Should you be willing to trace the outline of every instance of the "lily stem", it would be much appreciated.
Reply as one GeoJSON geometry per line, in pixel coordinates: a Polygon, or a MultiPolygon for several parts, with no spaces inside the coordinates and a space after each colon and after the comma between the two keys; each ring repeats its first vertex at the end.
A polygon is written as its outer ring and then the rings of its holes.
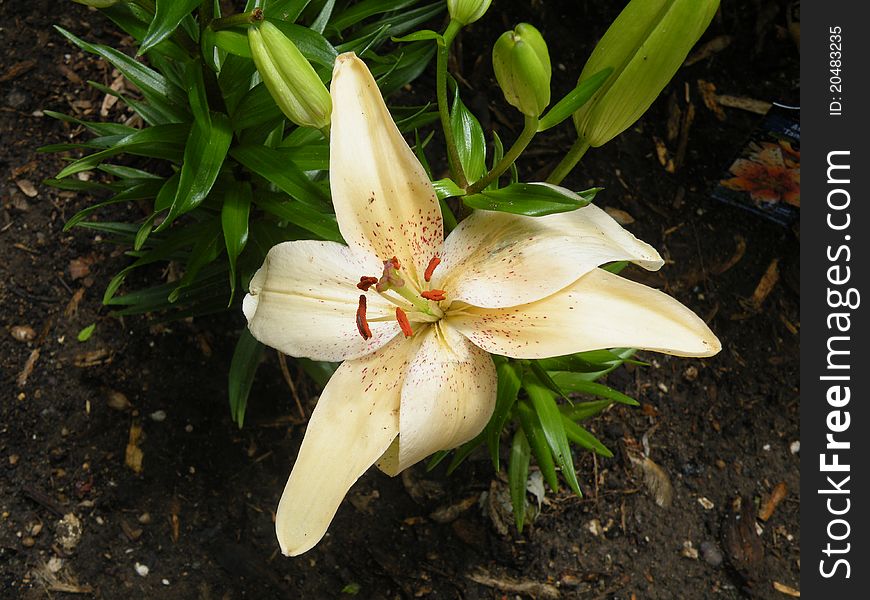
{"type": "Polygon", "coordinates": [[[236,27],[243,27],[250,26],[263,20],[263,11],[260,7],[252,10],[212,20],[210,27],[215,31],[236,27]]]}
{"type": "Polygon", "coordinates": [[[525,116],[524,128],[517,139],[511,147],[498,163],[483,177],[467,188],[467,195],[478,193],[484,189],[491,183],[507,171],[529,144],[537,132],[539,119],[533,116],[525,116]]]}
{"type": "Polygon", "coordinates": [[[584,139],[578,137],[568,152],[554,169],[548,178],[547,183],[558,185],[575,167],[590,147],[589,143],[584,139]]]}
{"type": "Polygon", "coordinates": [[[461,28],[461,24],[452,19],[443,34],[443,43],[439,39],[437,49],[436,80],[436,89],[438,108],[448,154],[448,159],[452,177],[459,186],[465,188],[468,183],[459,156],[455,141],[452,134],[447,97],[447,66],[449,55],[449,51],[453,41],[461,28]]]}

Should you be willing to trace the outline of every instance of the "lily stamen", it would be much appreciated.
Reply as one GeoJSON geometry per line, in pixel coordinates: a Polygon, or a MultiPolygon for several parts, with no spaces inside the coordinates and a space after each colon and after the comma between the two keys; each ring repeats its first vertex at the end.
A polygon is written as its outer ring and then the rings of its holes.
{"type": "Polygon", "coordinates": [[[367,304],[365,295],[360,295],[358,308],[356,314],[356,320],[357,328],[361,336],[366,340],[370,339],[372,337],[372,333],[366,318],[366,310],[367,304]]]}
{"type": "Polygon", "coordinates": [[[414,333],[410,323],[406,314],[401,308],[397,307],[395,311],[396,319],[398,322],[402,331],[406,338],[411,337],[414,333]]]}
{"type": "Polygon", "coordinates": [[[424,291],[420,294],[424,299],[433,301],[438,302],[445,300],[446,296],[446,291],[437,289],[430,290],[424,291]]]}
{"type": "Polygon", "coordinates": [[[426,282],[430,282],[430,281],[435,269],[441,262],[440,258],[436,254],[430,261],[424,273],[424,278],[426,282]]]}
{"type": "Polygon", "coordinates": [[[378,278],[369,276],[364,276],[360,278],[360,282],[356,285],[361,291],[367,292],[371,286],[378,283],[378,278]]]}

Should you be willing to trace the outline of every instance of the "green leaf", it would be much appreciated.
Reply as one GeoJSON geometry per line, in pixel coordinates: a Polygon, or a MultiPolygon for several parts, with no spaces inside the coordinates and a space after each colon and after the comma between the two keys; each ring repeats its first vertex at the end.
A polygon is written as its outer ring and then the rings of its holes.
{"type": "Polygon", "coordinates": [[[178,160],[181,156],[181,148],[190,129],[187,124],[168,124],[151,127],[136,131],[120,139],[111,147],[75,160],[58,173],[57,178],[61,179],[82,171],[90,170],[98,166],[103,160],[123,153],[127,153],[169,160],[178,160]]]}
{"type": "Polygon", "coordinates": [[[435,31],[429,30],[422,30],[400,37],[393,37],[391,38],[393,42],[402,43],[419,41],[432,40],[443,41],[443,36],[435,31]]]}
{"type": "MultiPolygon", "coordinates": [[[[577,373],[583,373],[588,381],[593,381],[608,373],[630,359],[637,350],[633,349],[617,348],[616,349],[591,351],[539,360],[541,367],[548,371],[571,371],[577,373]]],[[[637,364],[644,364],[637,361],[631,361],[637,364]]]]}
{"type": "Polygon", "coordinates": [[[293,42],[305,58],[314,63],[322,65],[331,71],[338,53],[337,51],[321,33],[305,27],[280,20],[267,19],[279,29],[293,42]]]}
{"type": "Polygon", "coordinates": [[[516,403],[516,415],[524,431],[541,472],[552,491],[558,492],[559,485],[552,453],[534,409],[525,400],[521,400],[516,403]]]}
{"type": "Polygon", "coordinates": [[[473,182],[480,178],[486,171],[486,141],[481,125],[477,119],[462,102],[459,95],[459,88],[457,84],[450,116],[451,129],[460,162],[469,182],[473,182]]]}
{"type": "Polygon", "coordinates": [[[221,211],[221,219],[224,239],[227,252],[230,270],[230,285],[231,291],[230,302],[232,302],[236,287],[236,263],[247,242],[248,236],[250,207],[252,199],[252,193],[250,184],[246,182],[235,182],[227,186],[221,211]]]}
{"type": "Polygon", "coordinates": [[[462,445],[454,451],[452,459],[448,467],[447,472],[448,475],[452,474],[472,452],[484,442],[484,433],[482,432],[470,440],[462,445]]]}
{"type": "Polygon", "coordinates": [[[597,401],[583,402],[577,402],[572,405],[566,405],[560,406],[560,411],[571,420],[576,422],[584,420],[598,415],[614,403],[606,399],[597,401]]]}
{"type": "Polygon", "coordinates": [[[495,190],[484,190],[477,194],[463,197],[463,203],[472,208],[482,210],[498,211],[536,217],[575,210],[589,204],[601,188],[593,188],[577,193],[554,185],[543,183],[513,183],[505,187],[495,190]]]}
{"type": "Polygon", "coordinates": [[[90,339],[96,328],[96,324],[92,323],[79,331],[77,335],[77,340],[80,342],[85,342],[90,339]]]}
{"type": "Polygon", "coordinates": [[[295,22],[302,12],[307,7],[311,0],[266,0],[264,8],[264,12],[269,18],[274,17],[289,22],[295,22]]]}
{"type": "Polygon", "coordinates": [[[288,159],[286,152],[281,149],[273,149],[262,146],[248,145],[241,145],[233,148],[230,153],[233,158],[237,160],[250,170],[260,175],[300,202],[313,208],[318,209],[328,206],[328,196],[288,159]]]}
{"type": "Polygon", "coordinates": [[[399,11],[409,8],[418,2],[418,0],[363,0],[354,4],[331,19],[329,25],[331,30],[339,32],[351,26],[359,23],[366,18],[379,14],[395,11],[399,11]]]}
{"type": "Polygon", "coordinates": [[[181,170],[177,193],[170,208],[169,214],[157,230],[165,229],[178,216],[186,213],[198,206],[209,193],[224,163],[232,138],[232,131],[228,118],[222,113],[212,112],[210,125],[199,122],[195,123],[185,147],[184,160],[181,170]]]}
{"type": "Polygon", "coordinates": [[[516,364],[507,361],[497,365],[498,384],[495,408],[491,417],[484,430],[487,444],[495,471],[499,472],[499,443],[501,434],[516,402],[521,385],[521,372],[517,371],[516,364]]]}
{"type": "Polygon", "coordinates": [[[329,241],[344,242],[339,231],[336,218],[333,214],[320,212],[298,201],[286,200],[281,200],[279,195],[274,194],[258,193],[254,200],[255,204],[263,210],[315,234],[321,239],[329,241]]]}
{"type": "Polygon", "coordinates": [[[182,292],[196,281],[200,271],[207,265],[215,260],[223,249],[221,224],[219,219],[216,218],[208,222],[208,228],[205,234],[200,236],[192,248],[185,266],[184,275],[172,291],[168,297],[169,302],[174,303],[180,298],[182,292]]]}
{"type": "Polygon", "coordinates": [[[240,57],[251,58],[251,53],[247,35],[236,31],[226,29],[213,32],[213,39],[216,46],[229,53],[240,57]]]}
{"type": "Polygon", "coordinates": [[[143,39],[138,54],[142,54],[146,52],[169,36],[179,25],[184,17],[200,4],[200,0],[156,0],[156,8],[155,15],[143,39]]]}
{"type": "Polygon", "coordinates": [[[533,360],[533,361],[528,362],[532,372],[540,383],[545,387],[558,396],[570,401],[563,390],[559,386],[550,376],[548,372],[543,369],[538,363],[539,362],[533,360]]]}
{"type": "MultiPolygon", "coordinates": [[[[491,160],[491,168],[494,168],[502,159],[504,155],[504,147],[502,142],[497,133],[493,130],[492,134],[493,138],[493,156],[491,160]]],[[[499,189],[499,177],[496,177],[485,189],[489,191],[499,189]]],[[[515,162],[511,165],[514,166],[515,162]]]]}
{"type": "Polygon", "coordinates": [[[437,196],[441,200],[453,197],[464,196],[466,191],[450,179],[446,178],[432,182],[437,196]]]}
{"type": "Polygon", "coordinates": [[[246,328],[242,332],[236,345],[233,355],[228,375],[228,391],[231,414],[233,421],[237,423],[240,429],[243,426],[248,397],[258,368],[264,352],[265,348],[260,342],[256,340],[246,328]]]}
{"type": "Polygon", "coordinates": [[[614,274],[618,274],[627,267],[630,263],[630,261],[617,261],[600,266],[600,268],[614,274]]]}
{"type": "Polygon", "coordinates": [[[93,133],[100,136],[123,135],[125,136],[135,132],[137,129],[121,124],[117,123],[95,122],[85,121],[69,115],[49,110],[43,110],[45,115],[62,121],[77,124],[85,127],[93,133]]]}
{"type": "Polygon", "coordinates": [[[320,389],[324,388],[337,369],[338,364],[324,361],[315,361],[303,358],[296,358],[295,360],[298,365],[300,365],[307,375],[313,379],[320,389]]]}
{"type": "Polygon", "coordinates": [[[639,406],[638,402],[632,398],[605,385],[589,381],[584,373],[577,373],[571,372],[558,371],[549,373],[553,382],[562,390],[569,393],[583,393],[605,398],[612,401],[632,406],[639,406]]]}
{"type": "MultiPolygon", "coordinates": [[[[100,10],[101,14],[105,15],[138,42],[144,38],[153,15],[135,3],[119,2],[114,5],[100,10]]],[[[181,62],[189,60],[190,55],[171,39],[165,39],[148,52],[153,54],[155,52],[181,62]]]]}
{"type": "Polygon", "coordinates": [[[561,468],[563,475],[571,488],[577,495],[582,495],[577,479],[570,448],[563,423],[562,414],[559,410],[552,392],[539,383],[531,380],[525,380],[524,386],[539,421],[546,440],[557,462],[561,468]]]}
{"type": "Polygon", "coordinates": [[[186,103],[183,92],[176,86],[172,84],[162,75],[152,69],[115,49],[108,46],[88,43],[60,27],[55,26],[56,30],[81,49],[104,58],[116,68],[141,91],[148,101],[170,114],[174,115],[179,122],[185,120],[186,114],[184,107],[186,103]]]}
{"type": "Polygon", "coordinates": [[[527,438],[522,428],[518,428],[513,437],[508,468],[508,480],[512,507],[518,532],[521,533],[525,523],[526,491],[531,453],[531,449],[527,438]]]}
{"type": "Polygon", "coordinates": [[[568,118],[588,101],[602,85],[613,71],[613,67],[607,67],[580,83],[570,92],[552,107],[538,122],[538,131],[545,131],[562,122],[568,118]]]}
{"type": "Polygon", "coordinates": [[[587,430],[573,421],[565,415],[563,415],[563,424],[567,436],[570,441],[584,448],[592,451],[602,456],[609,458],[613,457],[612,452],[605,446],[592,434],[587,430]]]}
{"type": "Polygon", "coordinates": [[[263,82],[261,82],[245,93],[237,104],[232,117],[233,130],[240,131],[269,122],[273,122],[283,119],[283,114],[263,82]]]}
{"type": "Polygon", "coordinates": [[[335,5],[335,0],[326,0],[322,9],[311,25],[310,29],[322,35],[332,15],[335,5]]]}

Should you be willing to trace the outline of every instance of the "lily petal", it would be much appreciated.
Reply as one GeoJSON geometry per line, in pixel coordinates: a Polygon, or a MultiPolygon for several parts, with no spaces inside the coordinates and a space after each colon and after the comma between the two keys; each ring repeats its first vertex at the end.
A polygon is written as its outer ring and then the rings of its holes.
{"type": "Polygon", "coordinates": [[[495,405],[497,382],[497,374],[491,357],[443,322],[424,331],[421,346],[410,365],[401,394],[400,435],[378,463],[378,468],[393,476],[437,451],[455,448],[475,437],[487,424],[495,405]]]}
{"type": "MultiPolygon", "coordinates": [[[[400,331],[395,321],[370,322],[372,337],[366,341],[359,332],[355,321],[361,292],[356,286],[362,275],[376,276],[384,267],[374,256],[355,251],[338,243],[306,240],[286,242],[273,247],[250,283],[250,292],[244,299],[243,308],[252,335],[263,343],[289,355],[327,361],[341,361],[366,355],[385,345],[400,331]]],[[[367,315],[369,319],[391,315],[395,309],[389,302],[375,294],[367,294],[367,315]]]]}
{"type": "Polygon", "coordinates": [[[513,306],[537,301],[567,286],[598,266],[612,261],[629,260],[649,270],[657,270],[664,263],[656,250],[624,229],[603,210],[592,204],[578,210],[541,217],[529,217],[489,211],[477,211],[458,225],[445,242],[441,265],[435,272],[432,284],[434,288],[447,290],[449,299],[464,301],[475,306],[493,308],[513,306]]]}
{"type": "Polygon", "coordinates": [[[679,356],[701,357],[715,355],[721,348],[720,342],[705,323],[689,309],[667,294],[600,269],[588,273],[572,285],[538,302],[509,308],[489,309],[469,306],[460,312],[449,315],[450,325],[455,327],[477,346],[491,353],[517,358],[542,358],[610,347],[629,347],[656,351],[679,356]]]}
{"type": "Polygon", "coordinates": [[[396,256],[405,264],[417,281],[433,255],[439,251],[443,242],[443,225],[440,208],[435,192],[422,166],[398,130],[386,106],[375,81],[365,64],[352,53],[345,53],[337,57],[331,87],[333,106],[330,145],[330,183],[336,215],[341,233],[348,244],[369,250],[383,260],[396,256]]]}
{"type": "Polygon", "coordinates": [[[401,337],[375,353],[358,360],[344,362],[331,378],[319,399],[308,425],[302,445],[278,507],[276,517],[276,532],[283,554],[293,556],[303,553],[312,547],[322,538],[347,492],[357,479],[386,451],[397,435],[399,426],[399,408],[403,377],[418,345],[401,337]]]}

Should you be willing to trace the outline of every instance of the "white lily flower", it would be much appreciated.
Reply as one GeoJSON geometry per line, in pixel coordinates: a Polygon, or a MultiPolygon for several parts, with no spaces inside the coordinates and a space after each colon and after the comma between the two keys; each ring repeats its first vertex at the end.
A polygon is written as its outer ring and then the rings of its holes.
{"type": "Polygon", "coordinates": [[[633,347],[684,356],[708,356],[720,351],[720,342],[700,318],[668,295],[597,268],[607,262],[629,260],[654,271],[664,263],[658,253],[593,205],[571,212],[536,218],[493,212],[474,212],[444,240],[441,210],[428,176],[392,120],[373,77],[363,62],[350,52],[337,58],[331,88],[333,106],[330,148],[330,182],[339,228],[348,245],[319,241],[292,241],[274,246],[252,281],[243,305],[251,333],[261,342],[291,356],[343,362],[320,395],[277,511],[276,531],[283,554],[299,555],[320,541],[349,488],[373,464],[392,476],[437,451],[456,447],[476,436],[486,426],[494,407],[498,379],[490,354],[533,359],[612,347],[633,347]]]}

